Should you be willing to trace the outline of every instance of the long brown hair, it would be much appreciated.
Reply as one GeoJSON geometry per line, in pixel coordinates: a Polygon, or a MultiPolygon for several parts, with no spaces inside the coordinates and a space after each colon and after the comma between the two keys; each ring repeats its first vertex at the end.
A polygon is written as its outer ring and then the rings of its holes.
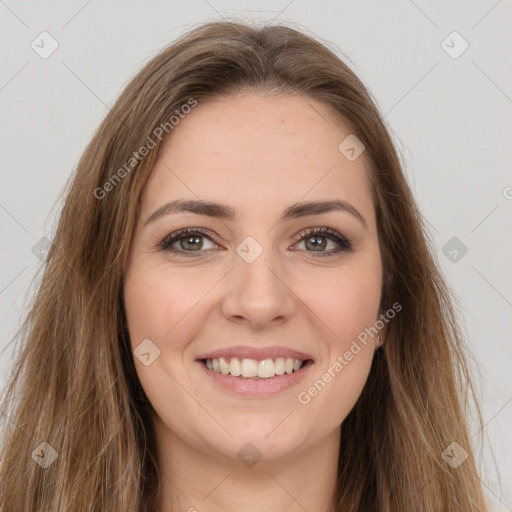
{"type": "MultiPolygon", "coordinates": [[[[169,119],[185,105],[247,89],[257,92],[296,94],[326,103],[364,144],[375,205],[384,272],[381,307],[383,313],[397,301],[404,308],[387,326],[384,345],[375,353],[370,374],[358,402],[343,423],[338,467],[337,508],[340,512],[401,511],[447,512],[487,510],[468,434],[468,396],[474,398],[464,344],[447,288],[437,268],[425,227],[407,183],[386,125],[366,88],[345,63],[323,44],[292,28],[280,26],[251,27],[237,22],[214,22],[193,29],[146,64],[121,94],[87,147],[70,184],[38,291],[19,336],[23,342],[1,405],[5,425],[0,474],[2,511],[145,511],[154,508],[159,487],[158,467],[150,420],[151,407],[138,380],[128,338],[122,292],[123,275],[137,218],[142,191],[161,148],[159,143],[141,159],[138,151],[165,125],[165,135],[173,133],[169,119]],[[451,445],[468,453],[467,459],[455,469],[442,454],[451,445]]],[[[482,426],[480,411],[476,403],[477,419],[482,426]]]]}

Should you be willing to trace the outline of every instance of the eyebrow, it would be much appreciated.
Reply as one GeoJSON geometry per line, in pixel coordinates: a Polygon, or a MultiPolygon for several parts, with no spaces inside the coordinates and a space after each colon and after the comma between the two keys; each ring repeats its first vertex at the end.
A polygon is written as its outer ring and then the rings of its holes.
{"type": "MultiPolygon", "coordinates": [[[[198,200],[186,200],[180,199],[166,203],[153,212],[144,223],[145,226],[163,216],[174,213],[189,212],[205,216],[227,220],[234,220],[236,216],[236,210],[230,206],[208,201],[198,200]]],[[[366,227],[367,225],[365,219],[357,209],[349,203],[343,200],[337,199],[325,201],[316,201],[297,203],[286,208],[281,215],[279,221],[283,221],[290,220],[312,215],[317,215],[334,211],[342,211],[351,214],[361,222],[366,227]]]]}

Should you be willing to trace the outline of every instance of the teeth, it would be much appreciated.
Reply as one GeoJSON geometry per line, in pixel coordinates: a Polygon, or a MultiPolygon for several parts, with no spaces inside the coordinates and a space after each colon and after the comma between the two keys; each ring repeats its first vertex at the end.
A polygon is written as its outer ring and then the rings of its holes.
{"type": "Polygon", "coordinates": [[[244,377],[254,377],[258,376],[259,373],[258,368],[259,366],[257,360],[247,359],[244,358],[242,361],[241,370],[241,375],[244,377]]]}
{"type": "Polygon", "coordinates": [[[271,378],[277,375],[289,374],[300,369],[304,361],[299,359],[278,357],[274,360],[270,359],[261,360],[257,360],[245,358],[241,361],[237,358],[231,358],[229,361],[223,358],[206,359],[206,366],[217,373],[221,373],[225,375],[229,374],[233,376],[241,376],[245,378],[257,378],[264,379],[271,378]]]}
{"type": "Polygon", "coordinates": [[[260,361],[258,364],[258,377],[263,378],[267,378],[274,377],[275,375],[275,370],[274,363],[272,359],[267,359],[260,361]]]}
{"type": "MultiPolygon", "coordinates": [[[[236,358],[232,358],[230,362],[229,368],[231,376],[240,376],[241,374],[241,366],[240,361],[236,358]]],[[[212,362],[216,361],[215,360],[214,358],[212,362]]],[[[214,367],[214,372],[215,370],[215,365],[214,367]]]]}
{"type": "Polygon", "coordinates": [[[222,374],[228,374],[230,370],[230,366],[224,358],[219,358],[219,360],[220,370],[222,374]]]}
{"type": "Polygon", "coordinates": [[[277,358],[275,361],[275,374],[277,375],[281,375],[285,373],[285,359],[283,358],[277,358]]]}

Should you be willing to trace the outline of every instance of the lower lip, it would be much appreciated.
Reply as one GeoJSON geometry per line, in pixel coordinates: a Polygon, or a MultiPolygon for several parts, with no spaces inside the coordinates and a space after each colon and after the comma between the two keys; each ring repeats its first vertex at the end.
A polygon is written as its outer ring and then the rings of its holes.
{"type": "Polygon", "coordinates": [[[252,379],[223,374],[209,369],[202,361],[198,361],[208,377],[221,387],[239,395],[256,397],[269,396],[277,394],[291,388],[300,382],[305,376],[314,363],[310,360],[299,370],[289,374],[277,375],[271,378],[265,379],[252,379]]]}

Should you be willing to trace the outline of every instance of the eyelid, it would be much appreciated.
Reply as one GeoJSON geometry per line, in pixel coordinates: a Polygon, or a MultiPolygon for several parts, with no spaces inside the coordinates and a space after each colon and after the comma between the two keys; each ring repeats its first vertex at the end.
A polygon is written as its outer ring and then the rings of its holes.
{"type": "Polygon", "coordinates": [[[299,232],[295,237],[296,243],[301,242],[315,234],[322,236],[335,241],[338,245],[338,249],[331,251],[322,251],[318,252],[314,251],[305,251],[317,256],[314,257],[324,257],[338,255],[341,253],[354,250],[355,245],[352,239],[344,235],[337,230],[328,226],[324,226],[322,227],[317,227],[307,228],[299,232]]]}
{"type": "MultiPolygon", "coordinates": [[[[217,244],[221,246],[223,242],[220,239],[215,233],[207,229],[203,228],[183,228],[172,232],[165,236],[161,241],[157,241],[155,245],[165,251],[168,240],[170,244],[175,242],[186,235],[190,233],[191,234],[198,233],[203,235],[211,239],[217,244]]],[[[200,252],[205,252],[203,251],[197,251],[200,252]]]]}
{"type": "MultiPolygon", "coordinates": [[[[303,241],[314,234],[318,234],[326,237],[338,244],[338,249],[329,251],[305,251],[317,257],[322,257],[339,254],[353,249],[354,245],[350,239],[329,226],[317,226],[304,229],[292,237],[294,238],[295,244],[303,241]]],[[[193,257],[200,254],[209,251],[193,251],[173,250],[169,247],[188,234],[199,234],[204,236],[223,248],[223,243],[215,233],[205,228],[193,227],[191,228],[184,228],[174,231],[166,236],[155,244],[158,249],[171,252],[178,253],[193,257]]]]}
{"type": "Polygon", "coordinates": [[[340,233],[336,230],[328,226],[316,226],[318,227],[307,228],[294,235],[294,241],[301,241],[305,238],[312,234],[319,233],[326,235],[331,235],[335,237],[346,238],[340,233]]]}

